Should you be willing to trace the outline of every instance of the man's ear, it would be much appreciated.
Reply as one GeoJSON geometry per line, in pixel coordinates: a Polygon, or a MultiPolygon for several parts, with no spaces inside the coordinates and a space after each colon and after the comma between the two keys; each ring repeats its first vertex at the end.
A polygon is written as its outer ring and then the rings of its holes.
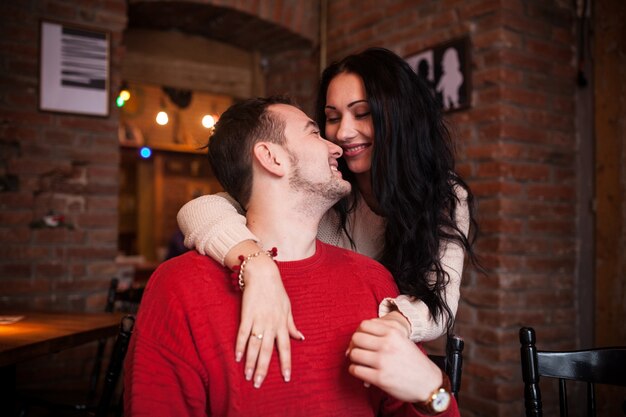
{"type": "Polygon", "coordinates": [[[286,168],[284,162],[285,153],[281,146],[270,142],[257,142],[253,148],[253,153],[254,157],[261,167],[267,171],[277,176],[284,176],[286,173],[286,168]]]}

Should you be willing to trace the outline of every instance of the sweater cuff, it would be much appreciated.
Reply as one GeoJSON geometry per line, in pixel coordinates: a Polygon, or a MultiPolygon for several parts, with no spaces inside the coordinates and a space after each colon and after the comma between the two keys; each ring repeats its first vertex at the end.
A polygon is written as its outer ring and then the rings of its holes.
{"type": "Polygon", "coordinates": [[[259,239],[249,230],[245,224],[237,224],[231,223],[228,227],[228,233],[222,233],[216,234],[213,238],[208,240],[205,244],[206,253],[218,255],[218,261],[223,265],[226,256],[231,249],[238,244],[246,240],[251,240],[258,243],[259,239]]]}
{"type": "Polygon", "coordinates": [[[435,340],[443,334],[445,323],[434,323],[431,317],[430,312],[425,304],[421,300],[405,295],[400,295],[395,298],[385,298],[379,306],[379,317],[380,317],[392,311],[399,311],[409,322],[411,326],[411,330],[410,339],[415,342],[435,340]]]}

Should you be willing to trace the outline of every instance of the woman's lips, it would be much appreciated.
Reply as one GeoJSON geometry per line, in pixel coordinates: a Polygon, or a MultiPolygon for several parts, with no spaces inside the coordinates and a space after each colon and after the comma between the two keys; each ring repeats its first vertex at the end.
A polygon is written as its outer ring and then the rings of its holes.
{"type": "Polygon", "coordinates": [[[356,156],[360,154],[372,145],[370,144],[355,144],[357,145],[353,145],[342,147],[343,151],[343,156],[346,157],[352,157],[356,156]]]}

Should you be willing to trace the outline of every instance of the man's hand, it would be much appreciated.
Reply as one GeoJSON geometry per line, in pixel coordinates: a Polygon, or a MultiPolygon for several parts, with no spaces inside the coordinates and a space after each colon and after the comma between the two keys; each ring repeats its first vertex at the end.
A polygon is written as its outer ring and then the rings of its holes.
{"type": "Polygon", "coordinates": [[[347,352],[351,363],[348,371],[354,376],[362,380],[367,384],[373,384],[399,400],[411,403],[425,401],[431,393],[442,384],[442,374],[440,369],[411,341],[407,337],[406,326],[395,320],[388,320],[377,318],[363,321],[351,339],[351,349],[347,352]]]}

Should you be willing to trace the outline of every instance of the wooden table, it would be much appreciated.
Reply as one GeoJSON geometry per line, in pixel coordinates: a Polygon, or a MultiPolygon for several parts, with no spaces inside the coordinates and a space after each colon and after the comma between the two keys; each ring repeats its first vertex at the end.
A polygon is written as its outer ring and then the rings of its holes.
{"type": "Polygon", "coordinates": [[[24,316],[24,318],[12,324],[0,324],[0,409],[8,409],[14,400],[16,377],[15,364],[38,357],[68,349],[117,334],[123,314],[115,313],[64,313],[30,312],[0,312],[0,316],[24,316]]]}
{"type": "MultiPolygon", "coordinates": [[[[51,353],[57,352],[97,340],[115,335],[119,328],[122,314],[104,313],[61,313],[25,312],[11,315],[24,315],[23,319],[11,324],[0,325],[0,367],[14,364],[51,353]]],[[[0,312],[0,316],[8,315],[0,312]]]]}

